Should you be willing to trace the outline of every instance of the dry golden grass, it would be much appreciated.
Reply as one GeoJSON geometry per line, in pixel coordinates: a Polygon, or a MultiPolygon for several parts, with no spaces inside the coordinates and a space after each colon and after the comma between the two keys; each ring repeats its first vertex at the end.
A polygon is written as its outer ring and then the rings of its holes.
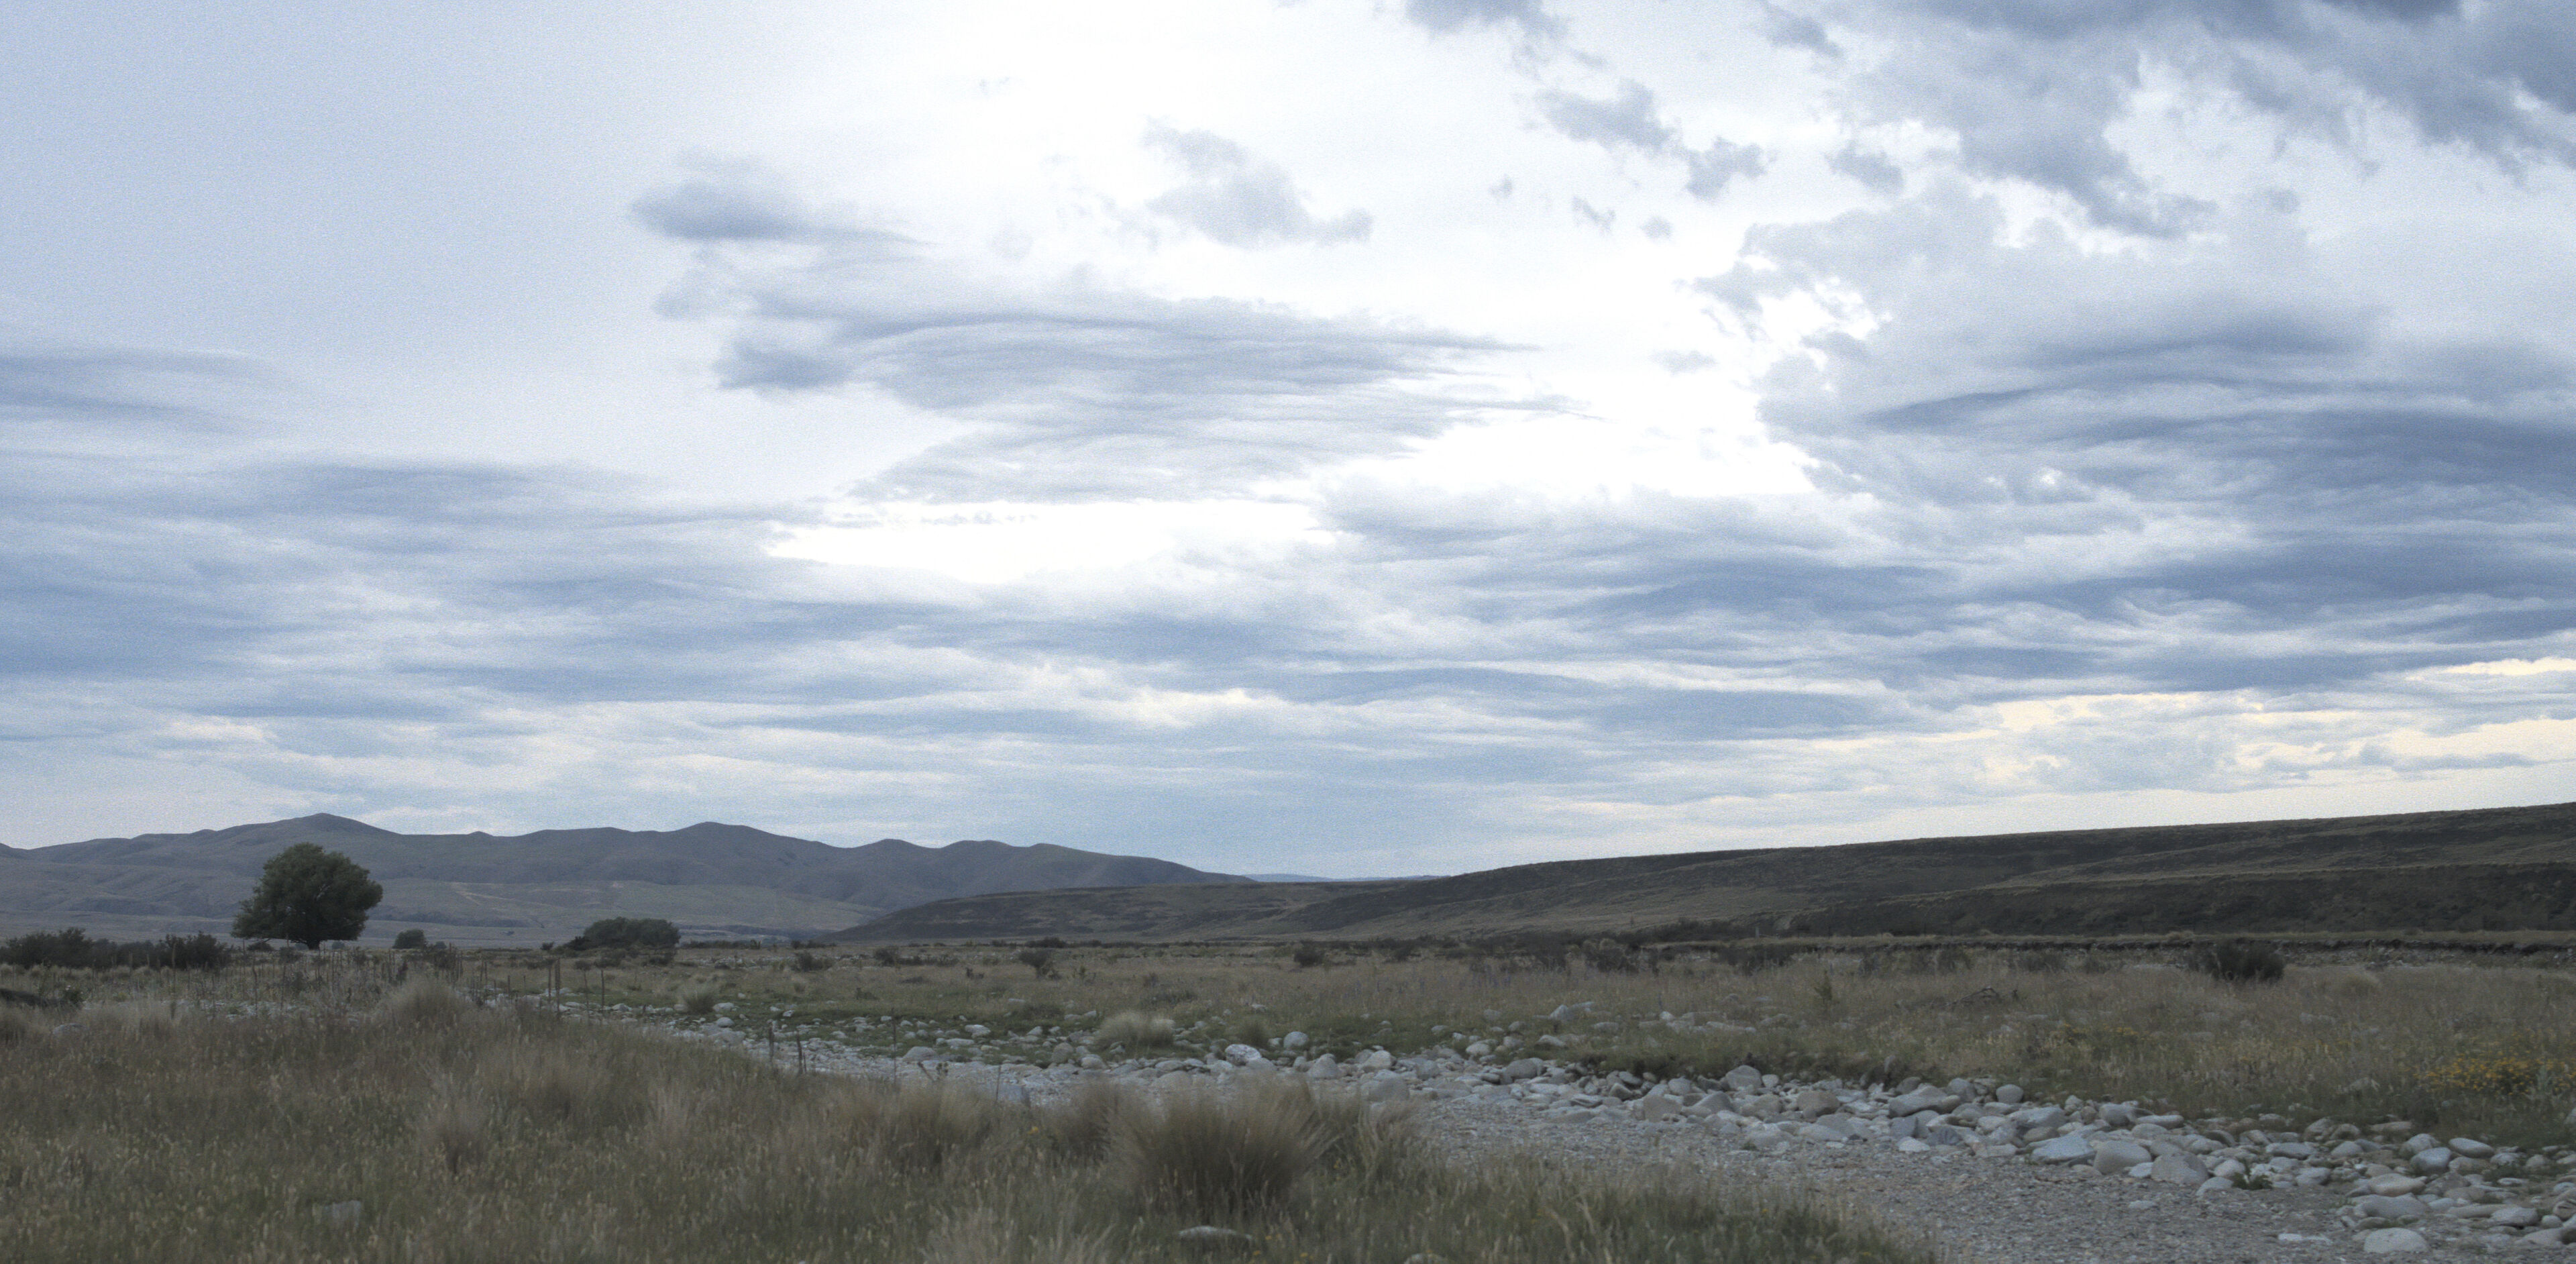
{"type": "Polygon", "coordinates": [[[105,1021],[63,1038],[34,1032],[0,1047],[0,1167],[0,1259],[31,1261],[457,1262],[789,1260],[1045,1264],[1200,1259],[1175,1233],[1210,1218],[1255,1238],[1238,1259],[1383,1262],[1426,1251],[1458,1261],[1914,1261],[1930,1257],[1844,1215],[1801,1204],[1773,1206],[1663,1180],[1420,1169],[1417,1180],[1387,1180],[1404,1125],[1393,1117],[1290,1089],[1156,1112],[1106,1098],[1063,1112],[1006,1105],[954,1083],[874,1084],[782,1073],[742,1057],[515,1004],[464,1009],[415,994],[381,1013],[311,1010],[282,1017],[218,1017],[162,1006],[160,1021],[105,1021]],[[1135,1157],[1156,1145],[1217,1175],[1178,1198],[1168,1172],[1135,1157]],[[1304,1166],[1286,1178],[1234,1154],[1285,1137],[1304,1166]],[[1174,1119],[1214,1121],[1184,1141],[1171,1132],[1174,1119]],[[438,1022],[391,1021],[384,1013],[446,1015],[438,1022]],[[1113,1143],[1066,1144],[1084,1133],[1113,1143]]]}

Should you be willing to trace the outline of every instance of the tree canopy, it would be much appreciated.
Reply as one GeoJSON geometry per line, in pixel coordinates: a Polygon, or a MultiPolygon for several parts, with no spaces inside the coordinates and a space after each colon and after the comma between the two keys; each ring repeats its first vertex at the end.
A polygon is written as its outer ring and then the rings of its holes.
{"type": "Polygon", "coordinates": [[[370,879],[368,872],[345,855],[309,842],[289,845],[266,863],[257,890],[240,904],[231,933],[242,939],[283,939],[313,950],[326,941],[355,940],[363,932],[369,911],[382,900],[383,887],[370,879]]]}

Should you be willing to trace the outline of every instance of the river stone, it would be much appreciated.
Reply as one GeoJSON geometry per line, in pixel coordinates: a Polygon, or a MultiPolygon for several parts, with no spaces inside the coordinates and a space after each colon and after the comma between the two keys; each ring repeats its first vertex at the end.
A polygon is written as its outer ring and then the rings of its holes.
{"type": "Polygon", "coordinates": [[[2425,1182],[2421,1179],[2393,1172],[2372,1178],[2367,1182],[2371,1194],[2390,1197],[2398,1197],[2417,1193],[2425,1187],[2425,1182]]]}
{"type": "Polygon", "coordinates": [[[1504,1068],[1504,1072],[1511,1080],[1529,1080],[1545,1074],[1546,1064],[1535,1058],[1522,1058],[1512,1062],[1504,1068]]]}
{"type": "Polygon", "coordinates": [[[2448,1149],[2439,1146],[2416,1153],[2410,1161],[2415,1171],[2427,1175],[2434,1175],[2446,1172],[2454,1156],[2448,1149]]]}
{"type": "Polygon", "coordinates": [[[2362,1249],[2365,1254],[2419,1253],[2429,1249],[2429,1242],[2419,1233],[2409,1228],[2384,1228],[2370,1232],[2363,1237],[2362,1249]]]}
{"type": "Polygon", "coordinates": [[[2101,1141],[2094,1147],[2093,1158],[2095,1169],[2104,1175],[2117,1175],[2128,1171],[2135,1166],[2152,1162],[2154,1156],[2143,1146],[2133,1141],[2114,1138],[2101,1141]]]}
{"type": "Polygon", "coordinates": [[[2152,1179],[2165,1183],[2197,1185],[2209,1178],[2209,1173],[2197,1157],[2186,1153],[2177,1152],[2161,1156],[2153,1161],[2152,1179]]]}
{"type": "Polygon", "coordinates": [[[2066,1122],[2066,1114],[2061,1108],[2053,1106],[2039,1106],[2013,1112],[2008,1118],[2014,1126],[2026,1132],[2058,1128],[2066,1122]]]}
{"type": "Polygon", "coordinates": [[[2033,1162],[2047,1164],[2081,1162],[2094,1156],[2094,1150],[2089,1138],[2077,1136],[2054,1138],[2040,1143],[2030,1151],[2033,1162]]]}
{"type": "Polygon", "coordinates": [[[2025,1092],[2019,1085],[2007,1084],[1996,1089],[1995,1101],[2007,1105],[2017,1105],[2024,1101],[2025,1092]]]}
{"type": "Polygon", "coordinates": [[[2541,1219],[2540,1213],[2534,1208],[2517,1206],[2501,1208],[2488,1217],[2490,1223],[2502,1228],[2515,1228],[2526,1229],[2538,1226],[2541,1219]]]}
{"type": "Polygon", "coordinates": [[[1281,1039],[1281,1047],[1288,1051],[1297,1051],[1305,1049],[1308,1045],[1310,1039],[1306,1033],[1292,1030],[1281,1039]]]}
{"type": "Polygon", "coordinates": [[[1363,1098],[1372,1102],[1391,1102],[1405,1100],[1410,1095],[1411,1083],[1404,1076],[1387,1070],[1368,1080],[1362,1091],[1363,1098]]]}
{"type": "Polygon", "coordinates": [[[1630,1113],[1637,1119],[1649,1122],[1667,1120],[1678,1116],[1681,1112],[1680,1106],[1672,1097],[1660,1094],[1652,1094],[1637,1100],[1630,1106],[1630,1113]]]}
{"type": "Polygon", "coordinates": [[[1326,1052],[1309,1064],[1305,1072],[1310,1079],[1319,1080],[1327,1080],[1338,1078],[1343,1071],[1334,1055],[1326,1052]]]}
{"type": "Polygon", "coordinates": [[[2496,1154],[2496,1148],[2488,1143],[2469,1138],[2454,1138],[2448,1144],[2448,1149],[2456,1156],[2474,1159],[2490,1159],[2496,1154]]]}
{"type": "Polygon", "coordinates": [[[2135,1105],[2116,1103],[2102,1105],[2099,1109],[2100,1122],[2106,1127],[2115,1128],[2127,1127],[2135,1123],[2138,1118],[2139,1113],[2135,1105]]]}
{"type": "Polygon", "coordinates": [[[1355,1069],[1362,1073],[1381,1072],[1393,1068],[1394,1056],[1385,1049],[1380,1048],[1363,1055],[1355,1065],[1355,1069]]]}
{"type": "Polygon", "coordinates": [[[1727,1073],[1723,1078],[1724,1087],[1732,1093],[1758,1093],[1763,1087],[1763,1073],[1749,1065],[1740,1065],[1727,1073]]]}
{"type": "Polygon", "coordinates": [[[2391,1196],[2369,1195],[2356,1201],[2354,1209],[2364,1217],[2404,1221],[2421,1219],[2429,1214],[2429,1207],[2422,1201],[2410,1196],[2391,1196]]]}

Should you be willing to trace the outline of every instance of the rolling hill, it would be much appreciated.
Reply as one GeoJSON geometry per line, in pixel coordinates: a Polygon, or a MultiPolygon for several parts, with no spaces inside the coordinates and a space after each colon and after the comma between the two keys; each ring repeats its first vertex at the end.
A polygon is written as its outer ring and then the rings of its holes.
{"type": "Polygon", "coordinates": [[[224,929],[269,856],[293,843],[312,842],[351,856],[385,887],[386,897],[370,918],[369,940],[413,926],[458,943],[533,943],[567,938],[593,919],[611,915],[667,917],[692,935],[806,935],[924,902],[963,895],[1076,886],[1152,889],[1159,884],[1253,885],[1248,880],[1148,858],[1109,855],[1050,845],[1020,846],[978,839],[929,848],[893,838],[847,849],[712,821],[673,831],[547,830],[518,836],[401,834],[351,819],[324,814],[224,829],[95,840],[27,850],[0,849],[0,926],[21,930],[80,925],[101,936],[124,937],[224,929]]]}
{"type": "Polygon", "coordinates": [[[997,894],[929,902],[859,925],[835,937],[864,942],[1056,936],[1119,939],[1362,939],[1519,933],[1628,934],[1690,921],[1710,933],[2120,933],[2169,930],[2576,929],[2576,803],[2542,806],[2324,819],[2052,832],[1548,862],[1425,880],[997,894]]]}

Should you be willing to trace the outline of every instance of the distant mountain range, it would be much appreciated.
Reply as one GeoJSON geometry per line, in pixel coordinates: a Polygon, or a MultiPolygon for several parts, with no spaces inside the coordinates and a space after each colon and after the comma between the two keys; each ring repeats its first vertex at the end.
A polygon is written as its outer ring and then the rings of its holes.
{"type": "Polygon", "coordinates": [[[1550,862],[1431,879],[999,893],[931,902],[897,911],[835,937],[859,943],[1058,936],[1118,940],[1407,938],[1428,935],[1633,934],[1695,921],[1704,934],[2113,934],[2175,931],[2576,930],[2576,804],[2395,815],[1907,840],[1828,847],[1774,848],[1550,862]]]}
{"type": "Polygon", "coordinates": [[[23,850],[0,847],[0,926],[20,930],[82,925],[96,935],[126,937],[206,930],[222,933],[267,859],[288,845],[309,841],[348,855],[385,887],[386,897],[370,918],[369,941],[412,927],[457,943],[534,943],[568,938],[594,919],[609,916],[668,917],[691,936],[816,935],[923,902],[974,894],[1068,887],[1146,887],[1168,884],[1252,885],[1252,880],[1147,858],[974,839],[932,848],[894,839],[845,848],[712,821],[673,831],[549,830],[516,836],[403,834],[330,814],[223,829],[96,840],[23,850]]]}

